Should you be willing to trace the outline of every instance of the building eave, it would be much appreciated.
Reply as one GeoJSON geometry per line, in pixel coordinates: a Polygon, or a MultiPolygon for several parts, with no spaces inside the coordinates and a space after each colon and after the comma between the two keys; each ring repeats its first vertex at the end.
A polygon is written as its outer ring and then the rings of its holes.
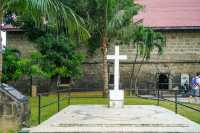
{"type": "Polygon", "coordinates": [[[0,30],[6,31],[9,32],[23,32],[24,30],[25,29],[17,28],[1,28],[0,30]]]}
{"type": "Polygon", "coordinates": [[[181,30],[194,31],[200,31],[200,26],[178,26],[174,27],[148,27],[151,28],[154,30],[165,31],[173,31],[178,30],[176,31],[180,30],[183,31],[181,30]]]}
{"type": "Polygon", "coordinates": [[[20,27],[16,27],[11,25],[3,25],[5,26],[0,26],[0,30],[10,32],[19,32],[20,30],[20,32],[25,30],[20,27]]]}

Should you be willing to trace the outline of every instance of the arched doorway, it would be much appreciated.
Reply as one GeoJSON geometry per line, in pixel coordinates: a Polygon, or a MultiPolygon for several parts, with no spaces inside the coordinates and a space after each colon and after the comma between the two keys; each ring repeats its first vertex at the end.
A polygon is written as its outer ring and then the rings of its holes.
{"type": "Polygon", "coordinates": [[[169,74],[165,73],[160,73],[158,77],[158,86],[160,90],[168,90],[169,88],[169,74]]]}

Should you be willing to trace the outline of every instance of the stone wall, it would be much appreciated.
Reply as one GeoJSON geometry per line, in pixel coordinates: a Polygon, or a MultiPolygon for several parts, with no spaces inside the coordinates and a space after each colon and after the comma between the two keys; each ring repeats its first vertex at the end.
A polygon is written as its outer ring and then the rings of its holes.
{"type": "Polygon", "coordinates": [[[17,129],[21,126],[23,126],[28,125],[29,117],[30,114],[28,105],[27,101],[26,103],[21,103],[23,102],[18,101],[10,96],[9,94],[4,92],[5,91],[0,91],[0,129],[4,131],[10,128],[11,129],[17,129]]]}
{"type": "Polygon", "coordinates": [[[19,122],[17,118],[17,115],[16,104],[10,97],[6,95],[2,92],[0,92],[0,127],[1,131],[4,130],[2,131],[9,129],[7,128],[16,129],[19,127],[19,124],[16,124],[19,122]]]}
{"type": "MultiPolygon", "coordinates": [[[[157,49],[156,49],[152,52],[151,59],[142,65],[141,71],[139,75],[139,80],[138,80],[140,84],[145,84],[148,82],[154,83],[157,79],[157,73],[168,73],[173,83],[179,84],[180,80],[181,74],[189,74],[191,78],[193,76],[194,76],[196,72],[200,71],[200,32],[191,32],[178,31],[174,32],[163,32],[163,34],[166,38],[166,46],[164,47],[164,51],[162,55],[158,55],[157,53],[157,49]]],[[[121,72],[121,81],[125,89],[129,87],[129,79],[132,67],[133,61],[134,59],[136,54],[136,50],[133,45],[123,45],[121,46],[120,47],[120,54],[123,54],[128,55],[128,60],[121,62],[120,68],[121,72]]],[[[99,71],[101,69],[94,67],[86,66],[88,67],[84,68],[90,70],[85,74],[92,76],[96,79],[96,77],[101,78],[102,76],[99,71]]],[[[88,59],[88,61],[92,61],[101,62],[101,56],[98,55],[100,54],[94,54],[98,56],[96,56],[91,59],[88,59]]],[[[109,47],[109,54],[114,54],[114,46],[109,47]]],[[[139,58],[136,67],[136,71],[140,65],[141,58],[140,60],[139,58]]],[[[84,83],[90,82],[90,80],[89,79],[88,81],[84,83]]],[[[98,64],[94,65],[98,66],[98,64]]],[[[84,80],[86,80],[85,77],[84,80]]],[[[144,85],[147,86],[149,85],[144,85]]]]}
{"type": "Polygon", "coordinates": [[[77,81],[76,82],[74,88],[78,89],[82,89],[83,87],[83,89],[92,90],[93,88],[97,89],[101,89],[103,87],[102,72],[101,67],[102,69],[102,65],[97,63],[98,64],[87,64],[87,63],[83,65],[83,77],[77,81]]]}
{"type": "MultiPolygon", "coordinates": [[[[160,57],[157,53],[157,50],[154,50],[148,63],[143,64],[142,67],[139,78],[139,83],[155,82],[157,72],[158,73],[169,73],[173,83],[174,82],[180,83],[180,75],[184,73],[188,74],[192,76],[193,75],[200,70],[200,32],[186,31],[172,31],[170,32],[163,32],[163,34],[166,38],[166,46],[162,55],[160,57]]],[[[84,70],[83,77],[75,83],[75,88],[94,89],[101,89],[103,81],[102,78],[101,56],[99,50],[91,57],[87,58],[86,62],[90,62],[83,65],[84,70]]],[[[120,64],[121,70],[121,80],[124,87],[127,88],[129,85],[129,78],[132,66],[133,61],[136,53],[136,51],[133,45],[121,45],[120,48],[120,54],[124,54],[128,55],[128,60],[120,64]]],[[[21,51],[24,56],[28,56],[31,52],[35,50],[33,46],[35,45],[29,42],[25,36],[21,33],[9,33],[8,37],[8,46],[11,47],[17,48],[21,51]]],[[[113,45],[109,49],[109,54],[113,54],[114,50],[113,45]]],[[[137,63],[136,68],[141,64],[137,63]]]]}
{"type": "Polygon", "coordinates": [[[31,40],[30,42],[27,37],[24,33],[24,32],[19,31],[17,32],[8,32],[7,35],[7,43],[8,47],[10,47],[18,49],[21,53],[22,56],[24,57],[28,57],[32,54],[31,53],[36,51],[37,50],[33,47],[35,46],[33,42],[32,44],[31,40]]]}
{"type": "MultiPolygon", "coordinates": [[[[163,34],[166,38],[166,46],[162,55],[160,56],[157,55],[157,50],[154,50],[149,61],[159,62],[160,61],[164,62],[169,61],[167,62],[186,61],[199,61],[200,53],[199,54],[200,48],[200,32],[164,32],[163,34]]],[[[134,59],[136,52],[136,51],[133,46],[133,45],[126,46],[122,45],[120,49],[121,49],[121,54],[127,54],[128,56],[128,61],[130,61],[130,62],[134,59]]],[[[111,53],[113,51],[113,47],[111,51],[110,49],[111,53]]]]}
{"type": "Polygon", "coordinates": [[[11,98],[4,94],[5,93],[0,92],[0,118],[2,116],[6,116],[13,117],[14,116],[14,112],[13,109],[14,111],[13,105],[15,104],[11,98]]]}

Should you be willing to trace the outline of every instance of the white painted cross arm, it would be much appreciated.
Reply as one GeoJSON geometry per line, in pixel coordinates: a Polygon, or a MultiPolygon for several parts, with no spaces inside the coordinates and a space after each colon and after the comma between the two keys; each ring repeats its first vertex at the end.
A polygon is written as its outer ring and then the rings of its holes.
{"type": "Polygon", "coordinates": [[[119,59],[122,60],[126,60],[127,58],[127,56],[125,55],[120,55],[119,59]]]}
{"type": "Polygon", "coordinates": [[[125,55],[120,55],[119,52],[119,46],[115,46],[115,54],[113,55],[107,55],[107,59],[114,60],[126,60],[127,58],[127,56],[125,55]]]}
{"type": "MultiPolygon", "coordinates": [[[[107,55],[107,59],[112,60],[116,59],[116,56],[114,55],[107,55]]],[[[125,55],[119,55],[118,58],[120,60],[126,60],[127,58],[127,56],[125,55]]]]}

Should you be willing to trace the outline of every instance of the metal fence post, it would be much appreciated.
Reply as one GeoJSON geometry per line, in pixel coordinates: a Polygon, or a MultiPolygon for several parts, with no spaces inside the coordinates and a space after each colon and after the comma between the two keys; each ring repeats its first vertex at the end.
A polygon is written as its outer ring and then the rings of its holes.
{"type": "Polygon", "coordinates": [[[177,113],[177,91],[175,89],[175,113],[177,113]]]}
{"type": "Polygon", "coordinates": [[[41,95],[39,93],[38,98],[38,124],[40,124],[41,118],[41,95]]]}
{"type": "Polygon", "coordinates": [[[60,92],[58,90],[57,97],[57,107],[59,113],[60,110],[60,92]]]}
{"type": "Polygon", "coordinates": [[[68,105],[70,105],[71,95],[71,90],[72,89],[68,88],[68,105]]]}
{"type": "Polygon", "coordinates": [[[160,100],[160,96],[159,87],[157,90],[157,104],[159,107],[160,100]]]}

